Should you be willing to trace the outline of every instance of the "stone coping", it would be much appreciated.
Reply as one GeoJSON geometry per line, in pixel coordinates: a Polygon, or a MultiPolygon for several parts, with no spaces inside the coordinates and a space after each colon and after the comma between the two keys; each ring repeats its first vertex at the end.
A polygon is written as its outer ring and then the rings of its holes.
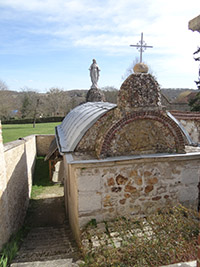
{"type": "Polygon", "coordinates": [[[195,261],[189,261],[191,262],[186,262],[180,263],[169,265],[161,266],[164,267],[196,267],[197,266],[197,262],[195,261]]]}
{"type": "Polygon", "coordinates": [[[78,164],[102,164],[109,163],[113,165],[114,164],[124,164],[127,160],[127,162],[134,161],[142,162],[163,161],[176,161],[194,159],[200,159],[200,151],[199,148],[197,152],[190,152],[183,154],[166,154],[168,153],[154,154],[134,155],[128,156],[110,157],[102,159],[91,158],[91,156],[87,159],[87,155],[82,156],[75,153],[71,153],[63,155],[67,158],[66,159],[68,164],[73,164],[71,165],[78,164]]]}
{"type": "Polygon", "coordinates": [[[56,135],[54,134],[35,134],[31,135],[24,137],[18,139],[10,142],[8,142],[4,144],[3,143],[4,151],[5,152],[15,147],[19,146],[27,141],[28,141],[33,138],[38,137],[54,136],[56,135]]]}
{"type": "Polygon", "coordinates": [[[2,146],[4,146],[4,152],[5,152],[16,147],[21,145],[30,140],[33,138],[35,138],[36,135],[31,135],[24,137],[20,138],[17,140],[6,143],[2,146]]]}

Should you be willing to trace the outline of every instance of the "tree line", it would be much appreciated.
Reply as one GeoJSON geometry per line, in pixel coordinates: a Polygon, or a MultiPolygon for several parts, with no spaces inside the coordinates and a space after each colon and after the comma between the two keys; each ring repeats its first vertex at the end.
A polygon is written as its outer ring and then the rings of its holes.
{"type": "MultiPolygon", "coordinates": [[[[5,121],[13,119],[26,119],[31,118],[35,124],[36,118],[57,117],[63,117],[72,109],[78,105],[85,102],[86,96],[88,90],[73,90],[65,91],[64,89],[55,87],[50,88],[46,93],[38,93],[37,91],[30,88],[23,88],[20,92],[14,91],[9,90],[5,83],[0,81],[0,120],[5,121]]],[[[106,97],[106,101],[116,103],[117,99],[117,94],[118,90],[116,88],[107,86],[103,88],[106,97]]]]}

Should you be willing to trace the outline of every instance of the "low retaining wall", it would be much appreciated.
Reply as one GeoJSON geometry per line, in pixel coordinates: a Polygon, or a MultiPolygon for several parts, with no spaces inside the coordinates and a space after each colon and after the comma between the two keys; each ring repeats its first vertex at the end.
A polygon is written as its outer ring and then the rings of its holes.
{"type": "Polygon", "coordinates": [[[28,206],[31,193],[32,185],[32,181],[35,164],[36,156],[44,156],[47,154],[50,144],[54,137],[54,135],[33,135],[26,137],[21,140],[17,140],[12,142],[7,143],[3,146],[1,127],[1,122],[0,125],[0,250],[3,244],[7,242],[11,235],[12,234],[19,229],[23,222],[25,217],[28,206]]]}
{"type": "Polygon", "coordinates": [[[50,145],[52,141],[55,137],[55,135],[36,135],[36,142],[37,156],[46,156],[48,152],[49,148],[50,145]]]}
{"type": "Polygon", "coordinates": [[[32,180],[35,163],[36,155],[36,140],[34,135],[26,137],[22,140],[18,140],[13,142],[7,143],[3,146],[1,142],[0,165],[4,167],[0,177],[1,182],[0,187],[0,249],[4,243],[7,242],[12,233],[18,230],[23,223],[28,205],[31,192],[32,184],[32,180]]]}
{"type": "Polygon", "coordinates": [[[79,227],[81,228],[92,219],[96,219],[97,221],[110,220],[118,216],[133,216],[150,214],[161,208],[167,204],[181,203],[187,206],[197,209],[198,201],[198,190],[200,167],[200,153],[190,153],[186,154],[166,155],[161,154],[126,157],[122,157],[108,158],[104,160],[83,160],[75,159],[70,155],[65,155],[66,176],[66,194],[68,205],[68,211],[70,223],[77,240],[79,235],[79,227]]]}

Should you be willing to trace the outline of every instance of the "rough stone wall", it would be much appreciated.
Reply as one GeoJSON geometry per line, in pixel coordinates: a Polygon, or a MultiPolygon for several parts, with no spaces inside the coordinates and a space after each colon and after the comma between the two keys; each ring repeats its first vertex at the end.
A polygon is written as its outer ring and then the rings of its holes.
{"type": "Polygon", "coordinates": [[[132,74],[125,80],[120,89],[118,96],[118,104],[116,108],[108,112],[93,125],[86,133],[74,151],[89,153],[99,158],[113,156],[156,153],[184,153],[184,141],[182,132],[175,122],[167,116],[166,110],[161,105],[161,97],[159,85],[152,75],[148,74],[132,74]]]}
{"type": "Polygon", "coordinates": [[[181,123],[187,131],[192,139],[195,143],[200,143],[200,119],[199,121],[197,120],[187,120],[181,119],[180,121],[181,123]]]}
{"type": "Polygon", "coordinates": [[[158,109],[157,108],[161,107],[161,97],[160,88],[157,82],[151,74],[132,74],[127,78],[121,86],[118,96],[117,106],[120,109],[122,113],[131,112],[136,109],[137,111],[139,107],[142,110],[146,109],[146,110],[154,108],[158,109]]]}
{"type": "Polygon", "coordinates": [[[116,115],[114,111],[115,110],[112,110],[108,112],[97,121],[86,133],[77,146],[75,150],[75,151],[84,152],[88,152],[92,153],[93,152],[95,154],[96,147],[98,143],[102,140],[104,135],[109,127],[114,123],[116,123],[119,118],[116,115]]]}
{"type": "Polygon", "coordinates": [[[98,221],[106,220],[110,220],[118,216],[130,216],[150,214],[160,208],[168,204],[173,204],[179,202],[183,204],[197,209],[198,195],[198,189],[200,165],[200,155],[194,159],[189,156],[175,157],[144,158],[140,160],[132,160],[121,162],[116,161],[99,164],[98,162],[91,164],[83,164],[75,169],[77,188],[79,193],[78,200],[78,210],[80,227],[82,227],[89,221],[94,218],[98,221]]]}
{"type": "Polygon", "coordinates": [[[48,154],[49,148],[50,145],[52,141],[55,137],[55,135],[36,135],[36,144],[37,152],[37,156],[46,156],[48,154]]]}
{"type": "Polygon", "coordinates": [[[200,143],[200,112],[185,112],[175,111],[171,111],[172,115],[178,120],[179,120],[185,129],[186,129],[190,136],[192,140],[196,143],[200,143]]]}
{"type": "Polygon", "coordinates": [[[106,134],[102,143],[98,152],[97,150],[97,155],[112,156],[125,155],[138,154],[161,153],[171,153],[173,152],[184,153],[184,140],[181,132],[179,128],[174,121],[173,121],[163,113],[156,111],[135,112],[125,117],[112,126],[106,134]]]}
{"type": "Polygon", "coordinates": [[[35,164],[36,152],[36,147],[35,136],[30,136],[23,139],[8,143],[4,144],[4,155],[6,175],[6,179],[4,187],[4,191],[2,193],[0,201],[1,201],[1,209],[3,206],[3,212],[0,213],[2,220],[6,222],[6,224],[3,231],[0,226],[0,237],[4,236],[2,244],[6,242],[9,238],[11,234],[18,230],[22,224],[25,216],[29,201],[29,197],[31,192],[32,182],[32,177],[35,164]]]}

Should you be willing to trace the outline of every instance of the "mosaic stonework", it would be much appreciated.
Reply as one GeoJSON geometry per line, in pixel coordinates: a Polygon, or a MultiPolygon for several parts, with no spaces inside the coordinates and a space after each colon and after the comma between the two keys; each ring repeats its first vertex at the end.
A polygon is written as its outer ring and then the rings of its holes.
{"type": "Polygon", "coordinates": [[[147,108],[147,109],[151,108],[160,107],[161,105],[161,97],[159,85],[156,80],[155,80],[151,74],[132,74],[125,80],[120,89],[118,97],[118,107],[122,110],[128,110],[134,108],[147,108]]]}
{"type": "Polygon", "coordinates": [[[103,141],[100,152],[97,150],[98,156],[114,156],[127,155],[140,154],[163,153],[184,153],[184,140],[181,131],[174,121],[160,112],[150,111],[148,112],[137,112],[130,114],[119,121],[109,129],[103,141]]]}
{"type": "Polygon", "coordinates": [[[174,150],[176,141],[168,129],[158,121],[148,120],[137,120],[125,125],[124,127],[119,130],[115,137],[110,143],[110,152],[108,149],[107,155],[113,156],[122,155],[143,153],[144,152],[149,154],[154,153],[160,153],[168,151],[169,152],[176,152],[174,150]]]}
{"type": "Polygon", "coordinates": [[[114,109],[108,112],[95,123],[86,133],[76,148],[75,152],[88,152],[98,158],[113,156],[117,156],[141,154],[162,153],[184,153],[184,140],[183,135],[179,127],[172,119],[168,117],[166,111],[162,108],[160,100],[160,89],[158,83],[151,74],[132,74],[125,80],[120,89],[118,96],[118,106],[114,109]]]}
{"type": "Polygon", "coordinates": [[[115,117],[114,110],[112,110],[108,112],[97,121],[86,133],[79,143],[75,150],[77,152],[86,152],[93,153],[95,157],[95,152],[97,144],[98,143],[102,142],[103,138],[103,137],[109,128],[112,124],[117,122],[118,118],[115,117]]]}

